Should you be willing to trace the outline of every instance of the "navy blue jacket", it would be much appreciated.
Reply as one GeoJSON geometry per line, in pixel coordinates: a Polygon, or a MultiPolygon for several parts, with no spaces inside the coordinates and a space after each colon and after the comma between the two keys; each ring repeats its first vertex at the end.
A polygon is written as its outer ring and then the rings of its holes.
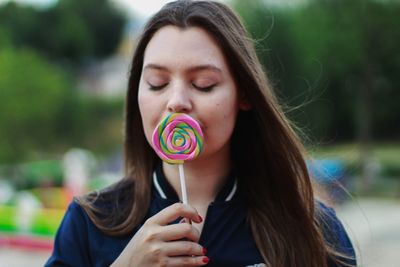
{"type": "MultiPolygon", "coordinates": [[[[207,255],[210,259],[208,266],[221,267],[225,266],[236,267],[255,266],[264,262],[257,248],[246,220],[247,211],[242,194],[238,189],[236,180],[231,176],[228,181],[215,200],[208,208],[207,213],[199,242],[203,247],[207,248],[207,255]]],[[[72,202],[68,209],[56,235],[53,252],[45,266],[97,266],[110,266],[116,259],[140,227],[136,228],[131,234],[121,237],[112,237],[103,233],[94,225],[85,212],[77,203],[72,202]]],[[[151,205],[145,220],[174,203],[179,202],[179,198],[163,174],[159,167],[153,176],[153,188],[151,205]]],[[[336,236],[328,235],[328,241],[336,243],[337,249],[355,258],[354,249],[342,225],[337,218],[333,210],[319,203],[328,215],[330,231],[336,236]]],[[[328,259],[330,267],[338,266],[328,259]]],[[[355,261],[347,261],[351,263],[355,265],[355,261]]]]}

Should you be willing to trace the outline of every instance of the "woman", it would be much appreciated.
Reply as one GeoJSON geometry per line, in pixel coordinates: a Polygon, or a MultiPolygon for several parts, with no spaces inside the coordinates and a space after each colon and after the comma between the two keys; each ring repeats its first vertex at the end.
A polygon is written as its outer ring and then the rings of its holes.
{"type": "Polygon", "coordinates": [[[149,20],[139,41],[132,61],[126,109],[125,156],[126,177],[114,185],[100,192],[81,197],[70,205],[56,237],[54,251],[46,266],[298,266],[355,266],[354,251],[346,233],[332,210],[315,200],[309,175],[306,167],[304,149],[279,107],[246,31],[236,15],[225,5],[217,2],[180,0],[166,5],[149,20]],[[177,112],[189,114],[201,124],[205,138],[204,150],[198,158],[185,163],[188,193],[190,206],[179,203],[181,199],[177,167],[160,161],[151,146],[151,134],[159,122],[168,114],[177,112]],[[191,224],[181,218],[191,219],[191,224]]]}

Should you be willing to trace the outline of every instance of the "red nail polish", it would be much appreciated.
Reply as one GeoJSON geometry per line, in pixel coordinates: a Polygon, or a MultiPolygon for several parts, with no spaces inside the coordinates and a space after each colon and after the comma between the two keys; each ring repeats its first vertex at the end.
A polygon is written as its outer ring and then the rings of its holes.
{"type": "Polygon", "coordinates": [[[202,263],[208,263],[209,262],[209,258],[208,257],[204,257],[202,261],[204,262],[202,263]]]}
{"type": "Polygon", "coordinates": [[[203,220],[201,216],[199,215],[198,214],[198,218],[201,223],[203,220]]]}
{"type": "Polygon", "coordinates": [[[207,254],[207,249],[205,248],[203,248],[203,255],[207,254]]]}

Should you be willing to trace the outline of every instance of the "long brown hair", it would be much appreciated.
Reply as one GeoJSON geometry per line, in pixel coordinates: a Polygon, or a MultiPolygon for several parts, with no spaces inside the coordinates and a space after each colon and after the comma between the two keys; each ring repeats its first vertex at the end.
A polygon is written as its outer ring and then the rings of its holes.
{"type": "Polygon", "coordinates": [[[275,267],[286,266],[319,267],[327,266],[327,258],[335,259],[338,254],[324,240],[319,212],[315,204],[312,186],[305,162],[305,150],[280,107],[256,55],[253,43],[238,17],[232,10],[222,3],[207,1],[178,0],[167,4],[148,21],[138,42],[132,62],[127,96],[125,120],[125,178],[111,187],[97,194],[93,193],[79,199],[80,203],[97,226],[106,233],[112,235],[123,235],[129,233],[143,221],[150,203],[151,175],[157,160],[155,153],[146,141],[137,100],[138,88],[142,70],[145,49],[155,32],[166,25],[173,25],[181,28],[200,27],[206,30],[217,42],[224,54],[241,96],[251,105],[251,110],[239,112],[231,142],[232,152],[231,157],[239,179],[239,185],[245,193],[249,208],[248,219],[254,238],[267,266],[275,267]],[[115,201],[114,209],[108,216],[104,216],[96,203],[98,200],[107,201],[115,201]],[[117,197],[115,192],[120,192],[117,197]]]}

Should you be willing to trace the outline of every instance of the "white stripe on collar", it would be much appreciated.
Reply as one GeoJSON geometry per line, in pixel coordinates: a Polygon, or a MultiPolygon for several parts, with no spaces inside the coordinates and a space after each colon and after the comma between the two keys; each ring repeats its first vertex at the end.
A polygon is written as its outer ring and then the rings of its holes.
{"type": "Polygon", "coordinates": [[[158,182],[157,176],[155,170],[153,173],[153,181],[156,188],[158,192],[163,199],[167,199],[167,198],[161,187],[158,182]]]}
{"type": "MultiPolygon", "coordinates": [[[[156,173],[154,170],[153,175],[153,182],[158,192],[163,199],[167,199],[167,198],[158,181],[158,178],[156,173]]],[[[233,197],[237,190],[237,179],[235,179],[234,185],[231,191],[225,200],[226,201],[230,201],[233,197]]]]}
{"type": "Polygon", "coordinates": [[[237,179],[235,179],[234,185],[230,193],[226,199],[224,200],[226,201],[230,201],[236,192],[237,188],[237,179]]]}

